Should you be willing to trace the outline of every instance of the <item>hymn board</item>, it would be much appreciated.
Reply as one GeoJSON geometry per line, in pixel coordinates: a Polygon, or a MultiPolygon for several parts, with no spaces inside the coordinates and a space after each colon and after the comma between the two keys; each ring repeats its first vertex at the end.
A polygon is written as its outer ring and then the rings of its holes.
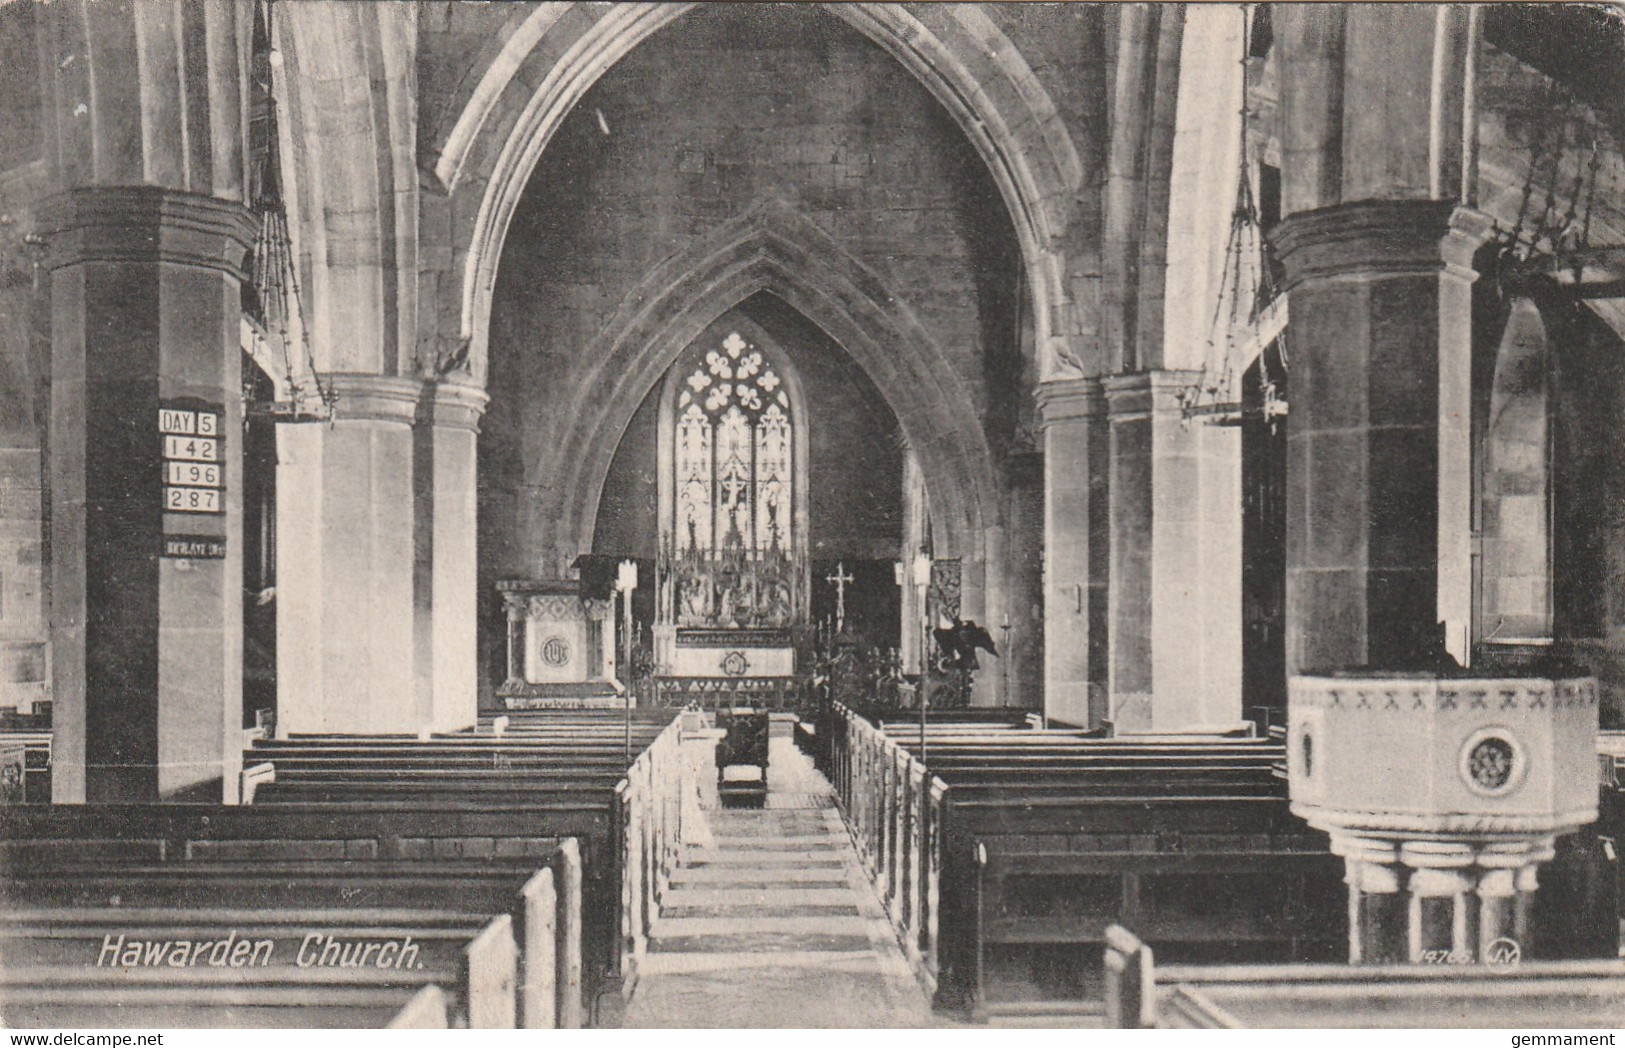
{"type": "Polygon", "coordinates": [[[226,500],[223,406],[192,398],[161,401],[158,413],[158,430],[161,441],[162,509],[165,515],[162,557],[182,559],[224,559],[226,547],[224,534],[199,534],[199,522],[211,518],[224,519],[226,500]]]}

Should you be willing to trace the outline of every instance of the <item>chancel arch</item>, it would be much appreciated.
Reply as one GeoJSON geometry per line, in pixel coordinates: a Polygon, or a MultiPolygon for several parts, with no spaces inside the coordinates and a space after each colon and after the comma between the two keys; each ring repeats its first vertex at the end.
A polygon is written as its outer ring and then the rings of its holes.
{"type": "MultiPolygon", "coordinates": [[[[495,275],[513,215],[534,169],[561,124],[593,84],[632,50],[696,6],[688,3],[616,4],[597,10],[586,4],[545,3],[507,20],[504,46],[486,50],[458,86],[452,116],[437,129],[421,161],[445,195],[444,210],[451,219],[456,243],[451,269],[442,277],[442,296],[457,287],[459,331],[424,332],[425,339],[468,342],[473,375],[485,377],[495,275]]],[[[911,10],[897,3],[828,4],[825,10],[887,51],[938,100],[981,156],[1014,223],[1027,276],[1039,369],[1048,376],[1068,356],[1056,348],[1078,327],[1066,280],[1064,256],[1088,172],[1052,99],[1019,50],[986,14],[963,4],[911,10]]]]}
{"type": "Polygon", "coordinates": [[[808,221],[771,202],[736,220],[652,272],[626,299],[603,334],[586,351],[593,367],[580,386],[582,397],[555,454],[562,479],[545,493],[568,501],[542,512],[559,523],[555,536],[560,561],[590,550],[600,495],[615,447],[602,434],[623,434],[639,404],[671,366],[675,355],[729,308],[759,292],[772,293],[829,334],[871,378],[897,416],[903,432],[920,455],[941,549],[950,556],[984,557],[984,529],[997,526],[1001,515],[991,451],[976,421],[975,399],[942,363],[941,353],[907,308],[869,272],[808,221]]]}
{"type": "MultiPolygon", "coordinates": [[[[848,23],[807,8],[752,9],[707,5],[675,20],[600,76],[557,130],[516,209],[494,291],[487,387],[492,397],[480,440],[480,566],[483,590],[508,577],[568,578],[579,557],[594,550],[605,479],[632,417],[683,348],[726,311],[765,291],[824,332],[872,382],[919,461],[935,557],[962,561],[965,617],[998,624],[1007,608],[1033,651],[1040,626],[1027,615],[1035,602],[1017,594],[1006,532],[1019,486],[1037,487],[1037,472],[1006,469],[1010,460],[1033,450],[1021,418],[1035,374],[1014,364],[1026,346],[1019,236],[992,174],[946,108],[894,57],[848,23]],[[743,68],[726,62],[727,50],[747,43],[760,57],[743,68]],[[798,67],[818,70],[809,80],[787,78],[798,67]],[[782,123],[805,129],[790,137],[776,130],[782,123]]],[[[1022,556],[1021,587],[1036,589],[1035,557],[1022,556]]],[[[987,686],[1014,690],[1023,680],[1015,669],[987,686]]]]}

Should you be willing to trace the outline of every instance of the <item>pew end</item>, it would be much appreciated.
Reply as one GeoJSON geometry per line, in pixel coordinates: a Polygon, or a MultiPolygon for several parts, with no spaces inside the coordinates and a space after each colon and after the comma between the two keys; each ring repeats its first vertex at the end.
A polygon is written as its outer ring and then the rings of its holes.
{"type": "Polygon", "coordinates": [[[449,1029],[447,1000],[444,992],[436,984],[427,984],[416,993],[388,1024],[387,1029],[435,1029],[442,1030],[449,1029]]]}
{"type": "Polygon", "coordinates": [[[516,1029],[516,1014],[518,959],[511,915],[503,914],[493,919],[465,949],[464,983],[467,991],[466,1009],[468,1026],[473,1029],[516,1029]]]}
{"type": "Polygon", "coordinates": [[[1106,944],[1104,958],[1106,1027],[1116,1029],[1134,1029],[1155,1027],[1156,1023],[1156,1004],[1152,949],[1121,925],[1111,924],[1105,931],[1106,944]]]}
{"type": "Polygon", "coordinates": [[[518,1026],[525,1029],[553,1029],[558,1021],[557,894],[553,869],[543,867],[522,888],[521,926],[518,930],[521,943],[521,961],[518,1026]]]}
{"type": "Polygon", "coordinates": [[[1177,985],[1168,990],[1157,1017],[1158,1021],[1150,1025],[1187,1029],[1239,1029],[1244,1027],[1234,1017],[1210,999],[1197,987],[1186,985],[1177,985]]]}
{"type": "Polygon", "coordinates": [[[253,803],[255,794],[259,786],[276,781],[276,767],[270,762],[261,762],[250,766],[245,766],[240,774],[240,804],[249,805],[253,803]]]}

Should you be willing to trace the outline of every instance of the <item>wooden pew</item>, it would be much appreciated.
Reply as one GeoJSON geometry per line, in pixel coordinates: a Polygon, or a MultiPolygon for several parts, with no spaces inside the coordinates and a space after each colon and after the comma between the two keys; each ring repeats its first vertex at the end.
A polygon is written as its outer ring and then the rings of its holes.
{"type": "Polygon", "coordinates": [[[208,985],[127,985],[122,979],[76,980],[56,970],[29,973],[0,971],[0,1011],[9,1026],[25,1028],[199,1028],[444,1029],[451,1025],[445,993],[435,984],[390,983],[323,988],[315,992],[305,983],[243,985],[227,982],[208,985]]]}
{"type": "Polygon", "coordinates": [[[665,711],[661,722],[640,726],[648,744],[627,767],[624,725],[609,725],[597,736],[507,735],[488,738],[463,735],[434,740],[376,739],[293,740],[257,745],[248,759],[264,758],[275,771],[278,760],[362,760],[370,763],[335,772],[302,766],[255,789],[255,804],[403,804],[447,803],[456,808],[530,810],[533,818],[580,817],[590,811],[603,819],[591,828],[572,827],[590,846],[587,867],[594,875],[587,896],[590,912],[607,919],[585,936],[607,977],[624,979],[629,973],[627,960],[637,954],[676,847],[672,842],[678,820],[670,792],[653,784],[647,773],[655,753],[679,776],[685,764],[671,759],[680,731],[673,711],[665,711]],[[560,784],[560,774],[586,777],[590,781],[560,784]],[[491,761],[491,768],[468,768],[469,758],[491,761]],[[525,768],[503,767],[507,761],[525,759],[525,768]],[[611,784],[605,771],[625,773],[611,784]]]}
{"type": "Polygon", "coordinates": [[[607,804],[615,783],[602,786],[592,783],[528,782],[521,777],[493,780],[489,774],[461,782],[452,777],[437,779],[432,773],[422,778],[395,777],[363,773],[358,775],[326,774],[319,778],[292,777],[264,782],[255,787],[254,804],[261,805],[275,804],[410,803],[455,797],[467,805],[483,807],[519,806],[532,799],[551,810],[556,804],[567,808],[573,804],[596,808],[607,804]]]}
{"type": "MultiPolygon", "coordinates": [[[[574,891],[600,903],[586,909],[601,921],[582,921],[582,907],[572,909],[574,928],[561,930],[560,940],[587,944],[604,969],[616,968],[620,938],[614,935],[616,904],[624,893],[616,864],[627,851],[625,795],[617,795],[612,773],[626,770],[625,724],[563,738],[553,734],[500,738],[460,735],[445,739],[385,738],[302,739],[258,742],[248,750],[249,762],[266,757],[266,778],[274,778],[276,761],[309,760],[311,765],[290,767],[282,784],[271,780],[250,810],[258,816],[226,815],[221,821],[243,832],[223,834],[218,824],[201,833],[173,832],[182,826],[153,826],[159,832],[147,840],[128,821],[91,814],[68,836],[161,849],[173,861],[183,853],[194,860],[205,853],[240,855],[267,846],[255,840],[288,829],[255,821],[266,812],[291,813],[305,824],[294,844],[329,858],[339,854],[367,859],[377,872],[379,861],[525,853],[539,833],[569,833],[583,839],[585,865],[597,875],[582,885],[578,863],[574,891]],[[313,794],[301,779],[330,803],[286,803],[313,794]],[[517,773],[502,765],[513,759],[530,765],[517,773]],[[561,781],[555,770],[568,770],[570,779],[591,781],[561,781]]],[[[574,975],[560,981],[574,990],[559,1006],[561,1021],[579,1020],[582,968],[577,949],[574,975]]],[[[433,891],[430,886],[395,877],[390,889],[433,891]]],[[[634,733],[635,740],[658,735],[666,729],[657,726],[634,733]]]]}
{"type": "MultiPolygon", "coordinates": [[[[388,956],[391,963],[338,967],[318,963],[328,947],[298,949],[294,963],[273,964],[276,939],[239,937],[233,920],[250,914],[219,913],[215,924],[187,922],[184,912],[176,914],[180,927],[156,925],[139,947],[114,916],[88,930],[101,940],[66,940],[52,928],[15,927],[8,913],[0,978],[0,1000],[35,992],[74,988],[97,991],[111,1002],[137,1005],[205,991],[297,990],[317,1008],[358,988],[393,988],[414,991],[428,985],[455,986],[456,1024],[481,1029],[513,1029],[516,1024],[517,959],[510,918],[505,914],[484,922],[471,933],[461,928],[450,938],[413,939],[410,912],[397,924],[354,929],[389,941],[353,945],[342,954],[349,961],[358,949],[368,958],[388,956]],[[120,945],[128,958],[146,958],[129,964],[106,961],[109,950],[117,957],[120,945]],[[70,955],[74,945],[86,946],[96,961],[70,955]],[[181,949],[186,963],[175,965],[171,955],[181,949]],[[307,954],[317,963],[299,964],[296,959],[307,954]],[[134,991],[134,1000],[126,1001],[125,992],[134,991]]],[[[56,1025],[86,1025],[87,1015],[67,1012],[56,1025]]],[[[346,910],[331,911],[341,928],[346,910]]],[[[336,942],[331,949],[336,966],[340,953],[336,942]]]]}
{"type": "Polygon", "coordinates": [[[1094,959],[1106,927],[1129,912],[1174,952],[1199,959],[1215,951],[1239,957],[1315,958],[1343,947],[1346,912],[1339,861],[1329,855],[1324,840],[1290,815],[1284,785],[1271,774],[1280,745],[1243,737],[1156,736],[1107,739],[1072,731],[926,729],[924,747],[918,723],[893,728],[901,738],[881,737],[859,717],[844,721],[846,754],[833,760],[836,783],[883,896],[906,916],[918,905],[926,910],[925,940],[933,946],[939,1003],[994,1011],[1001,974],[1020,956],[1051,957],[1058,970],[1083,969],[1083,982],[1046,989],[1084,1002],[1099,995],[1094,959]]]}
{"type": "Polygon", "coordinates": [[[1112,921],[1137,920],[1160,947],[1187,959],[1334,959],[1346,948],[1346,900],[1341,861],[1328,853],[1325,841],[1291,817],[1284,798],[1257,793],[1120,791],[1116,797],[1074,789],[1037,794],[1019,789],[988,791],[950,785],[944,799],[943,961],[947,980],[974,1013],[998,1011],[994,962],[1032,949],[1082,960],[1081,983],[1051,987],[1048,994],[1089,998],[1094,979],[1088,960],[1112,921]],[[968,853],[971,863],[960,865],[954,858],[968,853]]]}
{"type": "MultiPolygon", "coordinates": [[[[531,875],[528,865],[483,870],[470,864],[332,862],[174,863],[158,866],[91,862],[23,871],[9,868],[0,880],[0,903],[10,935],[2,941],[6,966],[55,961],[74,969],[92,965],[91,955],[73,957],[73,936],[59,937],[59,919],[71,930],[82,919],[102,919],[103,933],[130,938],[117,924],[120,912],[135,908],[145,920],[166,911],[172,924],[231,929],[235,922],[285,926],[284,913],[305,922],[307,930],[362,924],[399,943],[419,927],[425,936],[400,978],[457,987],[459,1013],[470,1025],[511,1028],[515,1023],[519,955],[510,911],[527,912],[521,896],[531,875]],[[84,911],[81,919],[62,918],[64,907],[84,911]]],[[[351,968],[320,968],[336,984],[351,968]]],[[[297,962],[304,940],[281,953],[297,962]]],[[[95,967],[112,967],[103,953],[94,950],[95,967]]],[[[167,942],[183,936],[159,933],[149,942],[167,942]]],[[[262,967],[251,967],[247,975],[264,974],[262,967]]],[[[187,934],[188,942],[206,941],[187,934]]]]}
{"type": "MultiPolygon", "coordinates": [[[[570,1026],[581,1023],[583,983],[583,865],[577,840],[539,835],[535,811],[475,812],[464,810],[429,812],[343,807],[164,805],[94,805],[0,811],[0,869],[47,875],[51,868],[99,863],[167,862],[174,867],[165,897],[171,905],[197,896],[173,887],[177,880],[231,862],[281,870],[284,881],[302,858],[313,869],[342,868],[331,876],[383,885],[379,870],[427,874],[431,882],[394,879],[388,883],[416,891],[430,909],[417,911],[416,920],[433,922],[448,898],[469,902],[464,880],[476,887],[495,878],[499,893],[489,900],[492,913],[511,911],[521,946],[521,1018],[529,1025],[544,1016],[570,1026]],[[521,882],[516,905],[512,886],[521,882]]],[[[63,879],[66,888],[35,890],[35,894],[76,890],[79,903],[94,900],[95,874],[80,870],[63,879]]],[[[315,901],[326,909],[375,889],[348,890],[340,883],[315,901]]],[[[274,885],[249,891],[246,906],[257,909],[279,889],[274,885]]],[[[126,907],[135,896],[121,891],[117,896],[126,907]]],[[[212,896],[196,900],[206,909],[212,896]]],[[[103,892],[117,888],[104,879],[103,892]]],[[[600,939],[613,934],[600,926],[600,939]]]]}
{"type": "Polygon", "coordinates": [[[1153,952],[1123,928],[1113,928],[1106,949],[1105,969],[1110,973],[1105,1011],[1109,1026],[1196,1028],[1487,1028],[1618,1027],[1625,1024],[1625,963],[1615,960],[1519,963],[1515,965],[1405,965],[1383,966],[1310,965],[1167,966],[1154,963],[1153,952]]]}

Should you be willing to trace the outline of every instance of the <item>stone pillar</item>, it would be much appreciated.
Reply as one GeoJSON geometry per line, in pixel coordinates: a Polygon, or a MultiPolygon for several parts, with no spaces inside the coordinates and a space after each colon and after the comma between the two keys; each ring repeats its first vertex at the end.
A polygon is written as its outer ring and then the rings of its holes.
{"type": "Polygon", "coordinates": [[[1118,730],[1151,731],[1230,726],[1241,718],[1241,590],[1240,438],[1238,428],[1184,424],[1177,396],[1197,378],[1193,371],[1152,371],[1103,379],[1110,423],[1110,686],[1113,720],[1118,730]]]}
{"type": "Polygon", "coordinates": [[[985,663],[983,672],[1000,677],[1001,705],[1037,709],[1042,709],[1043,639],[1043,553],[1045,546],[1044,483],[1044,460],[1041,454],[1028,452],[1009,456],[1010,488],[1004,561],[1005,567],[1004,609],[997,614],[989,613],[987,627],[996,641],[1001,657],[985,663]],[[1006,621],[1010,627],[1007,631],[1001,627],[1006,621]]]}
{"type": "Polygon", "coordinates": [[[900,650],[903,672],[910,674],[918,673],[921,665],[923,608],[921,602],[924,591],[914,580],[914,562],[926,541],[926,522],[929,515],[923,478],[917,453],[912,447],[905,447],[903,454],[903,481],[902,514],[903,545],[901,553],[900,626],[900,650]]]}
{"type": "Polygon", "coordinates": [[[471,727],[477,719],[477,536],[476,452],[479,420],[489,399],[483,390],[470,383],[439,382],[425,388],[420,409],[414,463],[417,526],[416,535],[415,638],[419,718],[439,732],[471,727]]]}
{"type": "Polygon", "coordinates": [[[279,428],[278,523],[278,732],[415,732],[431,727],[432,717],[416,687],[420,668],[414,659],[416,501],[414,497],[414,422],[418,416],[421,384],[417,379],[344,373],[329,378],[340,397],[332,425],[284,425],[279,428]]]}
{"type": "Polygon", "coordinates": [[[1439,961],[1462,963],[1477,959],[1478,900],[1471,898],[1479,880],[1474,873],[1475,849],[1463,842],[1441,842],[1425,840],[1405,843],[1400,849],[1402,859],[1411,870],[1407,885],[1409,894],[1407,958],[1412,964],[1439,961]]]}
{"type": "Polygon", "coordinates": [[[1482,447],[1482,581],[1479,636],[1501,642],[1549,641],[1553,635],[1550,383],[1552,371],[1545,328],[1539,308],[1530,298],[1515,299],[1495,357],[1495,369],[1482,447]]]}
{"type": "Polygon", "coordinates": [[[241,560],[242,414],[239,341],[241,268],[253,234],[242,206],[195,194],[148,188],[75,189],[55,199],[45,228],[51,247],[52,342],[50,431],[51,565],[51,630],[55,687],[53,801],[235,800],[241,757],[241,560]],[[165,512],[164,444],[159,429],[160,404],[185,397],[218,409],[220,437],[211,446],[224,475],[218,513],[165,512]],[[164,538],[178,535],[201,536],[214,548],[207,558],[165,557],[164,538]]]}
{"type": "Polygon", "coordinates": [[[1293,321],[1292,418],[1288,433],[1287,672],[1323,667],[1415,665],[1429,659],[1442,621],[1451,650],[1463,660],[1471,605],[1470,430],[1471,257],[1491,228],[1486,216],[1442,201],[1413,200],[1355,202],[1297,214],[1283,221],[1272,233],[1287,271],[1293,321]]]}
{"type": "MultiPolygon", "coordinates": [[[[35,288],[46,276],[33,270],[32,249],[23,250],[22,231],[37,232],[34,214],[7,204],[16,222],[7,232],[18,239],[0,246],[0,426],[0,598],[0,708],[37,714],[37,705],[51,701],[45,568],[43,427],[48,423],[45,374],[49,366],[49,302],[35,288]]],[[[11,201],[35,192],[39,178],[0,175],[0,195],[11,201]]]]}
{"type": "Polygon", "coordinates": [[[1379,858],[1349,854],[1345,856],[1345,881],[1349,887],[1349,963],[1402,963],[1407,959],[1408,913],[1404,893],[1404,872],[1392,855],[1379,858]]]}
{"type": "Polygon", "coordinates": [[[1044,569],[1043,573],[1044,709],[1047,717],[1062,723],[1088,727],[1098,726],[1108,715],[1103,688],[1091,686],[1105,671],[1095,653],[1104,651],[1105,623],[1092,614],[1099,602],[1092,599],[1098,586],[1103,592],[1105,534],[1091,524],[1104,515],[1104,471],[1097,468],[1106,446],[1105,403],[1098,380],[1076,379],[1042,384],[1036,394],[1044,441],[1044,569]]]}

